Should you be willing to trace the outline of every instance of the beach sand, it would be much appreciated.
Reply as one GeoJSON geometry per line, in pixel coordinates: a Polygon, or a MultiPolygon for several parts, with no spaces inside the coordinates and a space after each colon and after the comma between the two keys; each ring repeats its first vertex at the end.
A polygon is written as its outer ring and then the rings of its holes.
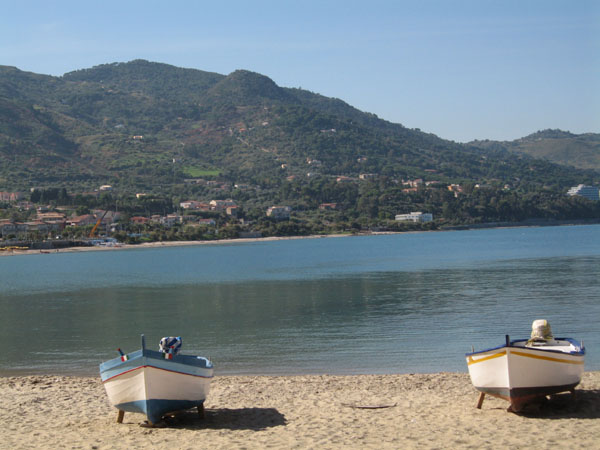
{"type": "MultiPolygon", "coordinates": [[[[106,251],[140,249],[189,246],[208,245],[231,245],[255,242],[263,242],[287,240],[309,239],[330,238],[351,237],[351,234],[333,234],[331,235],[286,236],[282,237],[242,238],[214,240],[186,241],[163,241],[149,242],[137,244],[121,244],[106,246],[96,245],[98,246],[71,247],[56,249],[14,249],[6,250],[0,244],[0,256],[7,256],[39,254],[46,254],[95,251],[106,251]]],[[[399,234],[393,232],[372,232],[367,235],[380,235],[399,234]]]]}
{"type": "Polygon", "coordinates": [[[29,448],[135,449],[140,448],[190,449],[203,448],[219,449],[306,448],[332,449],[349,448],[570,448],[600,448],[600,372],[586,372],[574,398],[568,393],[555,396],[539,408],[520,415],[506,412],[508,402],[487,396],[481,409],[476,408],[478,396],[466,373],[337,376],[325,375],[277,376],[215,376],[206,405],[206,417],[201,421],[194,410],[175,415],[164,428],[145,428],[138,425],[146,418],[140,414],[126,413],[122,424],[116,423],[117,410],[110,406],[99,377],[30,376],[0,378],[0,448],[12,449],[29,448]]]}

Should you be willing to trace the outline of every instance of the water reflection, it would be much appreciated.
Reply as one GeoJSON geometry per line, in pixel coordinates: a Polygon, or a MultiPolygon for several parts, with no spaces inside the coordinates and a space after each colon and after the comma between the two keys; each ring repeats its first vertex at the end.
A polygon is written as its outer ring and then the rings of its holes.
{"type": "MultiPolygon", "coordinates": [[[[117,346],[129,351],[139,348],[139,333],[146,333],[150,346],[166,335],[182,335],[186,352],[212,356],[219,374],[248,373],[265,374],[318,373],[383,373],[465,371],[463,355],[473,344],[477,349],[502,343],[504,334],[526,337],[532,320],[545,317],[552,324],[555,334],[584,338],[589,349],[600,347],[600,334],[594,318],[600,317],[600,294],[597,288],[600,257],[508,260],[473,268],[438,269],[407,272],[377,272],[358,275],[302,280],[257,280],[240,282],[190,283],[174,286],[117,286],[0,297],[0,337],[3,342],[16,342],[15,351],[1,352],[0,369],[4,372],[52,372],[94,374],[100,361],[116,356],[117,346]]],[[[585,365],[589,369],[600,369],[599,360],[591,352],[585,365]]]]}

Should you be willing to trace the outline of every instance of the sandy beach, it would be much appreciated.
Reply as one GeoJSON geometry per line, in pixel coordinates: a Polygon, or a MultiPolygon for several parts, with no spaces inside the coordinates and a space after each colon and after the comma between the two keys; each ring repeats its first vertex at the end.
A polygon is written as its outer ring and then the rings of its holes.
{"type": "MultiPolygon", "coordinates": [[[[287,240],[331,238],[338,238],[358,236],[376,236],[402,234],[411,234],[439,232],[450,232],[464,229],[460,228],[447,228],[447,229],[427,231],[370,231],[356,234],[350,233],[313,235],[301,236],[277,236],[253,238],[243,238],[195,241],[164,241],[146,242],[138,244],[121,244],[105,246],[101,245],[78,247],[71,247],[56,249],[7,249],[0,245],[0,256],[8,256],[32,254],[64,253],[69,252],[108,251],[120,250],[189,246],[208,245],[231,245],[255,242],[263,242],[287,240]]],[[[492,226],[473,227],[473,229],[482,228],[536,228],[541,225],[521,225],[515,224],[502,226],[496,224],[492,226]]],[[[567,226],[572,225],[582,225],[578,223],[566,222],[557,225],[567,226]]],[[[597,220],[590,223],[597,223],[597,220]]]]}
{"type": "Polygon", "coordinates": [[[169,420],[166,427],[150,429],[138,426],[146,418],[140,414],[126,413],[122,424],[116,423],[117,410],[110,406],[99,377],[28,376],[0,378],[0,448],[85,448],[89,449],[136,448],[196,449],[318,448],[322,449],[363,448],[600,448],[600,372],[586,372],[574,398],[569,393],[556,395],[539,408],[520,415],[506,412],[507,402],[486,396],[482,409],[475,408],[478,397],[466,373],[340,376],[322,375],[280,376],[215,376],[206,405],[206,417],[201,421],[194,410],[180,413],[169,420]]]}
{"type": "MultiPolygon", "coordinates": [[[[227,239],[203,241],[164,241],[150,242],[138,244],[122,244],[107,246],[98,245],[94,246],[76,247],[71,247],[56,249],[13,249],[0,251],[0,256],[6,256],[40,254],[46,254],[76,252],[103,251],[109,251],[133,249],[141,249],[188,246],[209,245],[231,245],[254,242],[264,242],[286,240],[309,239],[350,237],[355,235],[349,234],[335,234],[331,235],[318,235],[300,236],[278,237],[248,238],[227,239]]],[[[368,235],[375,235],[398,234],[392,232],[373,232],[368,235]]]]}

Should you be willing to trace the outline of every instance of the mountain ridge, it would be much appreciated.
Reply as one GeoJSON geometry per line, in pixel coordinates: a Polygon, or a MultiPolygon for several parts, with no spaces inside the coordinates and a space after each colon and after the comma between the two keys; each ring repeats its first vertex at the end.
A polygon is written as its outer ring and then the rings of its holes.
{"type": "Polygon", "coordinates": [[[526,155],[547,160],[562,165],[571,166],[582,169],[589,169],[600,170],[600,134],[588,132],[588,133],[577,134],[557,129],[545,129],[533,133],[527,136],[511,141],[497,141],[483,140],[473,141],[468,144],[485,149],[505,150],[513,153],[526,155]]]}
{"type": "Polygon", "coordinates": [[[141,189],[162,191],[180,186],[189,174],[205,172],[218,173],[232,181],[278,184],[290,176],[305,177],[309,170],[324,176],[352,176],[368,173],[400,179],[426,176],[433,180],[513,183],[564,186],[579,180],[592,182],[595,173],[531,159],[525,153],[517,154],[505,144],[457,143],[380,119],[374,114],[362,112],[343,101],[295,88],[280,87],[267,76],[245,70],[238,70],[226,75],[135,59],[131,62],[104,64],[67,73],[60,77],[23,72],[16,68],[0,65],[0,154],[4,155],[0,168],[0,183],[8,188],[26,188],[25,183],[44,186],[53,183],[90,188],[97,184],[113,183],[128,191],[141,189]],[[319,168],[307,165],[308,160],[321,161],[319,168]],[[536,166],[535,177],[531,176],[531,165],[536,166]]]}

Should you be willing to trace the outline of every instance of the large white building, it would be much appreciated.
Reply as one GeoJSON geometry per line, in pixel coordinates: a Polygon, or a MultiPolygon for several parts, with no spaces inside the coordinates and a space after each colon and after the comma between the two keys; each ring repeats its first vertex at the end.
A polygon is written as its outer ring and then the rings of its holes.
{"type": "Polygon", "coordinates": [[[287,206],[272,206],[268,208],[266,215],[275,219],[289,219],[291,211],[291,207],[287,206]]]}
{"type": "Polygon", "coordinates": [[[431,213],[413,212],[409,214],[399,214],[395,216],[395,221],[402,221],[423,222],[429,222],[433,220],[433,217],[431,213]]]}
{"type": "Polygon", "coordinates": [[[581,196],[588,199],[597,201],[600,200],[600,190],[598,187],[579,184],[578,186],[572,187],[568,190],[567,195],[572,196],[581,196]]]}

